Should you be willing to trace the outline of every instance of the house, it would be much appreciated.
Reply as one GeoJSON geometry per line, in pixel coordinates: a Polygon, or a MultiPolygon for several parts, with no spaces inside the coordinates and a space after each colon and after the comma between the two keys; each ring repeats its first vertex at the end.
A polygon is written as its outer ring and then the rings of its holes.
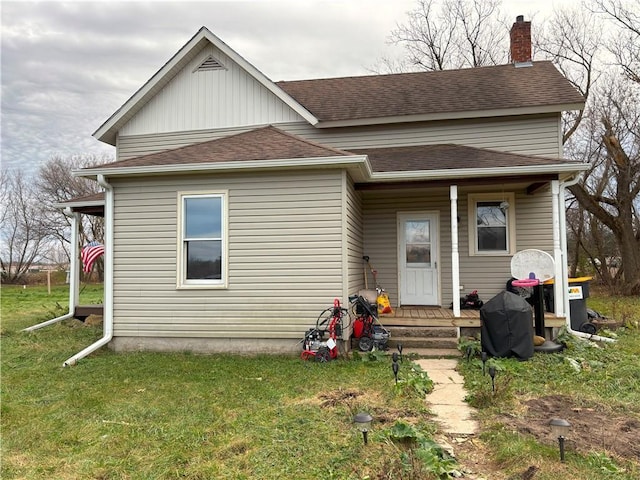
{"type": "MultiPolygon", "coordinates": [[[[557,278],[566,277],[564,187],[588,167],[562,158],[561,112],[584,108],[584,99],[549,61],[531,61],[530,23],[519,16],[512,28],[511,64],[449,71],[274,82],[204,27],[93,134],[98,140],[116,146],[117,161],[73,172],[98,181],[105,189],[105,338],[68,360],[67,365],[107,343],[117,350],[147,349],[210,352],[290,352],[299,350],[301,337],[324,308],[364,288],[363,255],[369,255],[394,306],[453,306],[453,317],[460,316],[458,296],[475,288],[487,300],[505,288],[513,255],[523,249],[541,249],[554,257],[557,278]]],[[[563,317],[568,302],[558,281],[555,313],[563,317]]]]}

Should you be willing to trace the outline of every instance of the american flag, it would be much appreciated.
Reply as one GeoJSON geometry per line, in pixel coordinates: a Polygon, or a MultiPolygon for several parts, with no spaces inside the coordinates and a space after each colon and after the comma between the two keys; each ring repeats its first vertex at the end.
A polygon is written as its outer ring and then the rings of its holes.
{"type": "Polygon", "coordinates": [[[91,271],[92,267],[95,262],[100,256],[104,254],[104,246],[98,242],[94,241],[89,243],[82,248],[81,254],[81,258],[84,266],[83,270],[87,273],[91,271]]]}

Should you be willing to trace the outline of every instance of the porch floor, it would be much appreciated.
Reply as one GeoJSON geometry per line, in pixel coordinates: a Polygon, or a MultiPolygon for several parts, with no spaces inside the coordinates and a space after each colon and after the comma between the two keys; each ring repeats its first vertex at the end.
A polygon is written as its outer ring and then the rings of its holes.
{"type": "MultiPolygon", "coordinates": [[[[386,326],[429,327],[480,327],[480,314],[479,310],[466,309],[460,311],[460,317],[456,318],[452,309],[436,307],[418,306],[401,306],[403,307],[394,308],[392,313],[380,315],[380,322],[386,326]]],[[[545,312],[545,326],[554,328],[563,326],[565,323],[565,317],[558,317],[553,313],[545,312]]]]}
{"type": "Polygon", "coordinates": [[[104,308],[103,304],[92,304],[90,305],[76,305],[74,311],[74,318],[84,322],[89,315],[97,315],[102,316],[103,314],[104,308]]]}

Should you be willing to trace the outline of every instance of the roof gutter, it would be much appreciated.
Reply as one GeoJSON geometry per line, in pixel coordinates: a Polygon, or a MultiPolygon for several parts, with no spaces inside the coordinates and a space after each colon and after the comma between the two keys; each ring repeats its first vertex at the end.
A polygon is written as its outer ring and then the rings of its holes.
{"type": "Polygon", "coordinates": [[[506,167],[477,168],[463,169],[448,169],[432,170],[410,171],[376,172],[371,174],[371,179],[375,181],[421,180],[427,179],[432,180],[465,178],[474,177],[490,177],[516,175],[533,174],[573,173],[583,171],[589,168],[590,164],[553,164],[549,165],[522,166],[506,167]]]}
{"type": "Polygon", "coordinates": [[[70,274],[69,281],[69,302],[68,313],[50,320],[22,329],[26,332],[31,332],[36,330],[59,322],[68,319],[73,318],[75,308],[78,299],[79,269],[77,250],[78,240],[78,232],[79,214],[72,212],[71,208],[67,207],[62,212],[71,219],[71,254],[69,270],[70,274]]]}
{"type": "Polygon", "coordinates": [[[568,294],[569,285],[568,276],[568,252],[566,228],[566,208],[564,208],[565,190],[568,187],[576,184],[581,179],[578,173],[574,177],[564,182],[560,182],[559,189],[559,198],[562,202],[559,211],[561,224],[565,227],[560,229],[562,253],[563,258],[562,267],[562,276],[561,280],[563,293],[562,297],[564,302],[565,324],[566,330],[572,335],[590,340],[613,343],[617,341],[611,338],[595,335],[573,330],[571,326],[570,309],[570,302],[568,294]]]}
{"type": "Polygon", "coordinates": [[[100,339],[68,359],[63,363],[63,367],[75,365],[77,361],[81,359],[105,345],[109,343],[113,337],[113,276],[114,254],[114,230],[113,226],[114,212],[114,194],[112,185],[108,183],[104,175],[100,174],[97,177],[97,182],[105,189],[105,243],[104,264],[105,268],[104,289],[103,335],[100,339]]]}
{"type": "Polygon", "coordinates": [[[422,122],[433,121],[488,118],[493,117],[502,117],[514,115],[530,115],[553,114],[584,109],[584,103],[565,103],[567,104],[533,106],[525,107],[484,110],[448,112],[442,112],[408,115],[401,115],[381,117],[371,117],[350,119],[330,120],[321,120],[314,126],[317,128],[329,128],[357,126],[379,125],[393,123],[422,122]]]}

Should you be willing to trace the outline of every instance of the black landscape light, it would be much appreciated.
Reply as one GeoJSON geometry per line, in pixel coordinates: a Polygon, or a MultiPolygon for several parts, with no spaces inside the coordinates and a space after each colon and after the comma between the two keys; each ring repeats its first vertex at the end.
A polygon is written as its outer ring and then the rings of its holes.
{"type": "Polygon", "coordinates": [[[488,357],[487,352],[483,351],[481,354],[482,368],[483,376],[485,375],[486,371],[486,364],[488,357]]]}
{"type": "Polygon", "coordinates": [[[492,386],[492,392],[495,393],[495,385],[496,367],[493,365],[492,364],[489,368],[489,374],[491,378],[492,386]]]}
{"type": "Polygon", "coordinates": [[[399,343],[397,345],[397,349],[400,355],[400,359],[401,363],[403,361],[402,357],[403,345],[399,343]]]}
{"type": "Polygon", "coordinates": [[[399,359],[399,356],[397,352],[393,352],[392,355],[392,359],[393,363],[397,363],[399,359]]]}
{"type": "Polygon", "coordinates": [[[356,414],[353,420],[357,428],[362,432],[364,444],[367,445],[368,443],[368,431],[374,418],[369,413],[363,412],[359,412],[361,413],[356,414]]]}
{"type": "Polygon", "coordinates": [[[466,358],[467,364],[470,360],[473,352],[473,348],[472,346],[468,346],[466,349],[466,358]]]}
{"type": "Polygon", "coordinates": [[[563,419],[555,418],[550,421],[550,425],[552,434],[558,438],[559,447],[560,453],[560,459],[563,463],[565,460],[565,440],[571,426],[569,422],[563,419]]]}
{"type": "Polygon", "coordinates": [[[396,360],[392,364],[392,368],[394,375],[396,385],[398,383],[398,379],[399,365],[396,360]]]}

